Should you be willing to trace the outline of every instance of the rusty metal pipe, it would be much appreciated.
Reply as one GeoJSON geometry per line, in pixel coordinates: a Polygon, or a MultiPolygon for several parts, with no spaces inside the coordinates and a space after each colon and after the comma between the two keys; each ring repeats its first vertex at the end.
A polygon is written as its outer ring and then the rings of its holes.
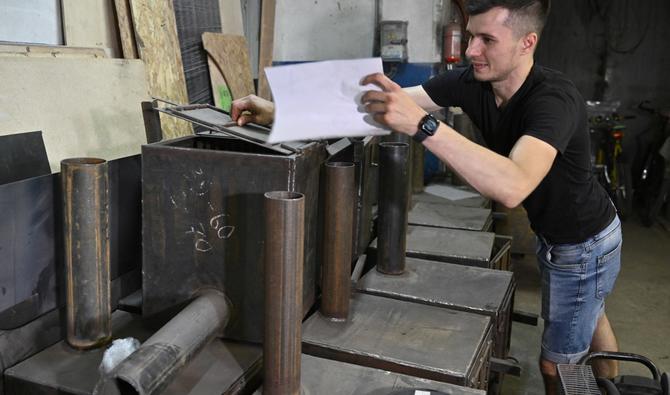
{"type": "Polygon", "coordinates": [[[111,338],[110,271],[108,166],[106,160],[95,158],[72,158],[61,161],[61,178],[63,194],[63,202],[66,280],[67,342],[76,349],[88,349],[98,347],[108,342],[111,338]]]}
{"type": "Polygon", "coordinates": [[[276,191],[265,193],[266,227],[264,273],[265,297],[265,311],[263,357],[263,368],[264,372],[263,395],[296,395],[300,394],[301,326],[303,312],[302,305],[302,296],[304,253],[304,209],[305,199],[303,193],[276,191]]]}
{"type": "Polygon", "coordinates": [[[355,183],[355,168],[353,163],[345,162],[326,163],[325,210],[324,218],[322,280],[322,297],[320,311],[324,316],[336,320],[346,320],[349,312],[349,303],[351,288],[351,267],[353,222],[355,183]]]}
{"type": "Polygon", "coordinates": [[[382,273],[395,275],[403,273],[405,268],[405,257],[409,191],[409,144],[405,143],[388,142],[379,144],[379,162],[380,166],[379,187],[378,247],[377,256],[377,270],[382,273]]]}
{"type": "Polygon", "coordinates": [[[213,338],[221,335],[230,317],[230,306],[224,294],[214,289],[207,289],[182,310],[166,324],[147,340],[132,354],[118,365],[112,372],[110,377],[104,379],[103,386],[96,389],[95,393],[108,395],[115,394],[130,394],[151,395],[161,393],[172,381],[178,372],[213,338]]]}
{"type": "Polygon", "coordinates": [[[420,193],[424,191],[424,167],[425,149],[423,145],[414,141],[413,140],[411,144],[412,150],[412,172],[411,170],[412,178],[412,193],[416,194],[420,193]]]}

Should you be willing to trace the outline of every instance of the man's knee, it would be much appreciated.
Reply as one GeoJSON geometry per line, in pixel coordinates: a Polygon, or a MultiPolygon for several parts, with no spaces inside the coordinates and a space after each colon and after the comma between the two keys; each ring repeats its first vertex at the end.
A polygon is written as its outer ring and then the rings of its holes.
{"type": "Polygon", "coordinates": [[[551,378],[556,378],[558,374],[557,371],[557,364],[542,358],[540,360],[539,366],[540,364],[540,370],[543,376],[551,378]]]}

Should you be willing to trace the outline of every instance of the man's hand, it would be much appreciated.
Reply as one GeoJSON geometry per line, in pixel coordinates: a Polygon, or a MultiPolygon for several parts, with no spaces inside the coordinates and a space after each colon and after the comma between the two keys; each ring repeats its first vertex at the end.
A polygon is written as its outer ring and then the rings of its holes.
{"type": "Polygon", "coordinates": [[[361,85],[374,84],[383,90],[381,91],[368,91],[362,96],[361,101],[364,106],[366,112],[370,114],[376,122],[385,126],[392,130],[413,136],[417,131],[419,122],[427,113],[414,101],[410,95],[406,92],[397,84],[381,73],[376,73],[367,76],[361,81],[361,85]]]}
{"type": "Polygon", "coordinates": [[[256,123],[262,125],[268,125],[272,123],[274,119],[274,104],[270,101],[264,99],[254,95],[250,95],[232,102],[231,113],[232,120],[236,122],[240,126],[249,123],[256,123]]]}

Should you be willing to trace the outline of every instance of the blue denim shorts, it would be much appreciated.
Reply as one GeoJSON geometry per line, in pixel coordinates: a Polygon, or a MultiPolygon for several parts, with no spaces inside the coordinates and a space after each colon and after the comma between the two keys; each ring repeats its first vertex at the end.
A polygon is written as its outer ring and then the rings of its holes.
{"type": "Polygon", "coordinates": [[[606,297],[612,290],[620,269],[620,261],[622,238],[620,221],[617,217],[601,232],[581,243],[571,244],[551,244],[539,235],[537,241],[537,254],[542,284],[542,317],[544,321],[544,329],[542,339],[542,358],[555,363],[575,363],[588,352],[597,321],[604,312],[604,302],[606,297]]]}

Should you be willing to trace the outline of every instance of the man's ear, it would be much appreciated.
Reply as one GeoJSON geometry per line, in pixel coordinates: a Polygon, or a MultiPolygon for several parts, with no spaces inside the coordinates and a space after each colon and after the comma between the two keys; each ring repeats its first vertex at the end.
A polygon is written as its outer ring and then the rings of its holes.
{"type": "Polygon", "coordinates": [[[532,32],[527,34],[522,38],[521,45],[522,53],[525,54],[532,54],[534,51],[537,45],[538,40],[538,36],[536,32],[532,32]]]}

